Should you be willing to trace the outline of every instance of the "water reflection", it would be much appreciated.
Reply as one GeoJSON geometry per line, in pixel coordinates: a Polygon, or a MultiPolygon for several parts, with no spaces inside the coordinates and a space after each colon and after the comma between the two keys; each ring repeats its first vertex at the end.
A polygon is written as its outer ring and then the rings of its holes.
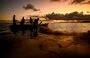
{"type": "Polygon", "coordinates": [[[86,31],[90,30],[90,23],[50,23],[48,26],[49,28],[55,31],[59,31],[68,32],[79,32],[77,33],[82,32],[88,32],[86,31]]]}

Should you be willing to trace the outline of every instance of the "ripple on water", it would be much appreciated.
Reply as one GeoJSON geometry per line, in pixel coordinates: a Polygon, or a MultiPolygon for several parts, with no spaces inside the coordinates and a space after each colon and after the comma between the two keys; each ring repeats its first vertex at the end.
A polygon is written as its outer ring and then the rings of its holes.
{"type": "Polygon", "coordinates": [[[55,31],[70,32],[88,32],[86,31],[90,30],[90,23],[50,23],[48,26],[49,28],[55,31]]]}

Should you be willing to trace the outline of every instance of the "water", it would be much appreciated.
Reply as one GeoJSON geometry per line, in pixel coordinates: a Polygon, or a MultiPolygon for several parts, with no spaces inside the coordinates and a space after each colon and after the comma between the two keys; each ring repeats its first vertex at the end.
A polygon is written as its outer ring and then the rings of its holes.
{"type": "Polygon", "coordinates": [[[86,31],[90,30],[90,23],[50,23],[48,26],[49,28],[55,31],[59,31],[68,32],[79,32],[77,33],[84,32],[88,32],[86,31]]]}

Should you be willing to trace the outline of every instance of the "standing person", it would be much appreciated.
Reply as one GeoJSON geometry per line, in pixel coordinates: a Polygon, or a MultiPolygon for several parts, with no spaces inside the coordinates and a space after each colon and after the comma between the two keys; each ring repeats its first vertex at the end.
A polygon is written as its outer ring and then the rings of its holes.
{"type": "Polygon", "coordinates": [[[24,16],[21,20],[20,25],[24,25],[25,21],[24,16]]]}
{"type": "Polygon", "coordinates": [[[13,15],[13,22],[11,32],[12,30],[14,34],[17,35],[16,31],[17,33],[17,26],[16,21],[17,23],[16,19],[16,15],[13,15]]]}
{"type": "Polygon", "coordinates": [[[13,15],[13,25],[16,25],[16,18],[15,20],[16,16],[17,15],[13,15]]]}
{"type": "Polygon", "coordinates": [[[33,20],[30,16],[30,24],[33,24],[33,20]]]}
{"type": "MultiPolygon", "coordinates": [[[[37,36],[38,34],[38,29],[39,25],[38,27],[39,23],[38,25],[39,19],[40,18],[38,18],[34,20],[33,24],[34,36],[37,36]]],[[[40,25],[42,23],[41,21],[40,25]]]]}
{"type": "Polygon", "coordinates": [[[30,16],[30,32],[32,34],[30,34],[32,38],[33,34],[33,20],[30,16]]]}
{"type": "Polygon", "coordinates": [[[25,21],[24,16],[21,20],[20,25],[22,32],[23,35],[25,33],[25,29],[24,25],[25,21]]]}

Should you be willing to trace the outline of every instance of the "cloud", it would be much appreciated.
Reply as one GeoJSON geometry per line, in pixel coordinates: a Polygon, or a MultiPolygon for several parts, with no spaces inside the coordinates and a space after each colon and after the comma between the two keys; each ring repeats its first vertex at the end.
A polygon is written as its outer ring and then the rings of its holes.
{"type": "Polygon", "coordinates": [[[72,5],[73,4],[90,4],[90,0],[51,0],[49,1],[56,2],[67,2],[67,3],[72,5]],[[68,3],[68,1],[69,1],[69,2],[68,3]]]}
{"type": "Polygon", "coordinates": [[[26,10],[30,10],[30,9],[34,11],[40,11],[40,9],[35,8],[34,5],[30,4],[26,4],[28,5],[22,7],[26,10]]]}
{"type": "Polygon", "coordinates": [[[73,4],[80,4],[84,1],[86,0],[74,0],[70,3],[73,4]]]}
{"type": "Polygon", "coordinates": [[[59,0],[50,0],[53,2],[57,2],[61,0],[59,0]]]}
{"type": "Polygon", "coordinates": [[[74,0],[70,2],[72,3],[70,4],[90,4],[90,0],[74,0]]]}
{"type": "Polygon", "coordinates": [[[49,0],[52,2],[58,2],[65,3],[69,1],[70,0],[49,0]]]}
{"type": "Polygon", "coordinates": [[[34,8],[33,11],[40,11],[40,9],[38,9],[34,8]]]}
{"type": "Polygon", "coordinates": [[[89,0],[83,3],[84,4],[90,4],[90,1],[89,0]]]}

